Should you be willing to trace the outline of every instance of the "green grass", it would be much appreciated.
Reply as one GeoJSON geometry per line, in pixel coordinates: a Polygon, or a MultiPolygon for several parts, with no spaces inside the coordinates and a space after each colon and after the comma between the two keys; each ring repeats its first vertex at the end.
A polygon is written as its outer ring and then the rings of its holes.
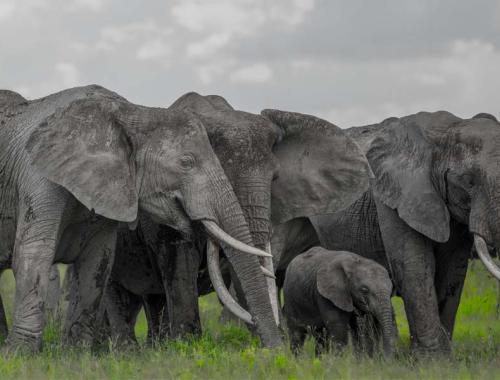
{"type": "MultiPolygon", "coordinates": [[[[496,313],[497,283],[490,278],[479,263],[474,263],[468,275],[457,321],[452,357],[433,360],[414,361],[409,354],[408,343],[408,330],[401,300],[394,299],[400,333],[400,339],[397,359],[388,362],[381,359],[357,358],[349,349],[340,356],[326,355],[315,359],[312,341],[308,340],[303,354],[296,359],[287,349],[269,350],[259,348],[258,340],[250,335],[246,329],[231,324],[221,325],[218,320],[220,306],[213,295],[201,298],[201,308],[204,333],[201,338],[183,342],[170,342],[154,349],[145,346],[146,323],[142,314],[136,329],[142,343],[140,348],[125,352],[114,351],[111,346],[95,352],[82,349],[70,349],[59,344],[60,323],[52,322],[47,326],[44,336],[44,349],[41,354],[28,356],[19,355],[0,359],[0,379],[135,379],[164,378],[196,379],[217,378],[300,379],[362,378],[373,379],[455,379],[500,378],[500,321],[496,313]]],[[[13,281],[11,273],[7,271],[0,280],[0,288],[9,313],[12,309],[13,281]]]]}

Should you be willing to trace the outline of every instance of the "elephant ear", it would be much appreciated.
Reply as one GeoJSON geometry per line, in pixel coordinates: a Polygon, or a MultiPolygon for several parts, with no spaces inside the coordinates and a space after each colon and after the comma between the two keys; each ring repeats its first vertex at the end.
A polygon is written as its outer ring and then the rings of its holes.
{"type": "Polygon", "coordinates": [[[260,113],[278,127],[281,137],[273,148],[273,152],[279,163],[278,178],[272,182],[272,219],[274,224],[280,224],[294,218],[333,213],[347,207],[357,199],[368,189],[371,173],[367,160],[356,143],[346,135],[341,129],[326,121],[312,116],[298,113],[275,110],[265,110],[260,113]]]}
{"type": "Polygon", "coordinates": [[[340,261],[336,260],[318,270],[316,277],[316,283],[319,294],[333,303],[337,307],[347,312],[352,312],[354,309],[353,301],[349,290],[348,279],[343,267],[340,262],[340,261]]]}
{"type": "Polygon", "coordinates": [[[450,229],[450,216],[445,203],[431,181],[431,172],[433,143],[429,136],[438,131],[433,126],[432,115],[423,113],[399,119],[389,124],[373,141],[367,153],[368,160],[375,175],[373,182],[373,191],[376,197],[389,207],[397,210],[398,214],[410,227],[437,242],[445,242],[449,239],[450,229]]]}
{"type": "Polygon", "coordinates": [[[58,110],[38,125],[29,138],[26,147],[32,163],[47,179],[64,187],[89,209],[105,217],[119,221],[130,222],[136,219],[138,208],[138,201],[135,185],[135,167],[132,155],[132,146],[121,127],[116,120],[119,104],[109,99],[83,99],[72,102],[68,107],[58,110]]]}

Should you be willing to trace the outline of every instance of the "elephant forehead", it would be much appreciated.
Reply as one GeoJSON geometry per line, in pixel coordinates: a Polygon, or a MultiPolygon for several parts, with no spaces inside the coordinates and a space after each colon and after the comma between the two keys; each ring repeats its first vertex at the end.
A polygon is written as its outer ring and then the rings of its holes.
{"type": "Polygon", "coordinates": [[[274,136],[272,125],[265,119],[260,116],[240,111],[223,111],[203,118],[203,121],[209,135],[210,139],[213,144],[227,145],[229,143],[234,147],[240,150],[255,149],[257,144],[264,144],[266,147],[272,145],[274,136]]]}
{"type": "Polygon", "coordinates": [[[491,162],[500,160],[500,124],[490,119],[483,118],[466,120],[452,130],[449,143],[454,155],[462,159],[469,158],[476,160],[480,160],[484,159],[491,162]]]}
{"type": "Polygon", "coordinates": [[[147,138],[154,147],[161,149],[171,149],[191,143],[196,144],[208,145],[207,135],[200,121],[184,115],[170,115],[162,116],[160,115],[149,121],[147,126],[144,132],[147,138]]]}

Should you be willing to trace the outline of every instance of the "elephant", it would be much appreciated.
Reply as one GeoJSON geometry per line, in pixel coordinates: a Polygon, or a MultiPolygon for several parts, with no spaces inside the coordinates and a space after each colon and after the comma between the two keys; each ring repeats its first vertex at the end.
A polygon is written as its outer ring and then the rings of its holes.
{"type": "MultiPolygon", "coordinates": [[[[250,227],[249,239],[257,248],[264,249],[269,246],[271,223],[279,223],[313,215],[334,212],[347,206],[361,195],[369,186],[370,170],[366,159],[356,144],[343,133],[341,129],[321,119],[305,114],[275,110],[264,110],[260,115],[234,110],[224,98],[213,95],[203,96],[196,93],[188,93],[179,98],[168,109],[185,110],[195,113],[205,125],[211,145],[216,153],[242,207],[244,216],[250,227]]],[[[203,245],[188,239],[174,245],[184,253],[176,254],[174,249],[166,249],[164,237],[159,238],[160,226],[149,218],[140,218],[140,235],[129,238],[139,244],[123,243],[126,255],[131,256],[138,245],[146,246],[152,253],[152,260],[147,265],[157,267],[146,271],[147,278],[137,262],[123,259],[124,264],[113,270],[110,293],[111,298],[107,304],[116,329],[114,334],[133,340],[133,317],[144,302],[151,331],[168,331],[175,337],[200,332],[197,299],[197,280],[200,264],[203,260],[203,245]],[[167,270],[173,266],[163,264],[174,259],[177,272],[167,270]],[[161,328],[156,324],[167,316],[167,327],[161,328]],[[166,293],[167,298],[162,297],[160,293],[166,293]]],[[[225,285],[217,263],[219,259],[209,250],[206,264],[218,296],[235,314],[246,322],[250,322],[243,311],[235,309],[225,285]]],[[[268,273],[273,276],[272,262],[263,261],[268,273]]],[[[274,289],[275,317],[278,320],[277,294],[274,289]]],[[[275,287],[274,278],[268,278],[270,291],[275,287]]],[[[235,281],[235,287],[238,292],[239,285],[235,281]]]]}
{"type": "Polygon", "coordinates": [[[282,338],[274,319],[265,279],[256,256],[268,254],[251,246],[250,232],[240,204],[210,143],[202,120],[193,111],[137,106],[115,93],[96,85],[68,89],[40,99],[28,101],[18,94],[7,90],[0,92],[0,174],[1,236],[0,269],[12,267],[16,281],[16,288],[13,323],[4,350],[38,351],[41,347],[45,305],[50,268],[53,263],[72,263],[73,271],[68,312],[64,328],[64,338],[68,343],[92,342],[100,316],[99,308],[113,262],[118,228],[123,222],[134,229],[140,211],[161,223],[174,226],[185,234],[190,236],[194,223],[224,248],[239,281],[262,344],[267,347],[282,346],[282,338]]]}
{"type": "MultiPolygon", "coordinates": [[[[363,341],[374,339],[375,345],[382,336],[384,354],[388,357],[393,357],[396,337],[395,320],[391,302],[392,282],[386,269],[378,263],[347,251],[329,251],[321,247],[313,247],[293,259],[287,267],[283,290],[284,300],[283,312],[289,333],[291,350],[296,354],[300,352],[309,329],[316,341],[316,353],[319,354],[330,348],[343,348],[347,344],[349,331],[351,332],[355,346],[360,348],[363,341]],[[374,332],[364,331],[359,323],[364,315],[370,316],[374,323],[374,332]]],[[[373,347],[367,347],[367,351],[372,352],[373,347]]]]}
{"type": "Polygon", "coordinates": [[[423,112],[400,118],[389,118],[378,124],[346,129],[347,135],[355,140],[366,155],[375,176],[371,181],[370,189],[348,208],[338,213],[304,218],[275,226],[272,247],[279,278],[292,258],[308,247],[318,244],[331,250],[348,250],[379,262],[389,270],[397,292],[403,299],[409,324],[412,346],[417,354],[450,353],[455,320],[472,247],[490,272],[498,279],[500,272],[487,251],[498,250],[500,234],[498,197],[500,189],[500,157],[497,152],[500,145],[500,125],[493,115],[479,114],[466,120],[444,111],[433,112],[423,112]]]}

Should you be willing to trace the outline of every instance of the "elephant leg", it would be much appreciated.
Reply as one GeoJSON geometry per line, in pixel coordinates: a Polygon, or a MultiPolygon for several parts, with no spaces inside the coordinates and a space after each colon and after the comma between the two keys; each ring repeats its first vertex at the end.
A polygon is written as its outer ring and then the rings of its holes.
{"type": "Polygon", "coordinates": [[[8,333],[8,328],[5,311],[2,299],[0,295],[0,341],[2,341],[7,337],[8,333]]]}
{"type": "Polygon", "coordinates": [[[305,340],[307,333],[307,329],[303,326],[292,319],[287,319],[287,327],[289,335],[290,345],[290,349],[294,355],[299,355],[301,352],[304,345],[305,340]]]}
{"type": "MultiPolygon", "coordinates": [[[[322,332],[324,342],[322,343],[325,348],[340,351],[344,349],[348,342],[349,328],[350,321],[352,314],[336,308],[331,302],[320,296],[317,298],[317,303],[320,315],[325,327],[322,332]]],[[[318,338],[316,338],[317,348],[321,349],[321,343],[318,347],[318,338]]]]}
{"type": "Polygon", "coordinates": [[[138,314],[142,306],[142,297],[136,295],[130,292],[116,281],[110,279],[105,289],[104,296],[104,300],[105,310],[109,326],[112,342],[119,347],[125,347],[131,344],[135,345],[137,342],[134,330],[138,314]]]}
{"type": "Polygon", "coordinates": [[[49,278],[49,282],[46,308],[48,317],[55,318],[57,317],[59,313],[60,301],[62,293],[60,282],[60,275],[58,266],[55,263],[51,268],[49,278]]]}
{"type": "Polygon", "coordinates": [[[158,260],[163,279],[166,292],[167,305],[169,321],[169,336],[174,339],[186,337],[188,335],[200,336],[201,332],[201,326],[199,313],[197,279],[201,256],[195,245],[190,242],[182,241],[175,244],[175,249],[170,251],[168,255],[159,255],[158,260]]]}
{"type": "Polygon", "coordinates": [[[38,351],[42,344],[42,335],[45,322],[45,308],[49,283],[49,274],[54,260],[59,231],[61,227],[64,208],[66,203],[63,195],[51,188],[47,188],[49,184],[37,183],[39,193],[22,197],[19,203],[18,220],[12,266],[16,283],[15,301],[13,323],[7,339],[6,350],[38,351]]]}
{"type": "Polygon", "coordinates": [[[353,346],[356,354],[365,354],[371,357],[373,356],[374,346],[373,326],[372,325],[369,316],[365,315],[357,315],[353,314],[349,322],[353,346]]]}
{"type": "Polygon", "coordinates": [[[403,299],[408,320],[413,348],[419,353],[429,353],[434,351],[451,352],[450,341],[444,332],[439,318],[438,303],[434,281],[435,269],[434,244],[428,239],[411,228],[398,216],[396,211],[378,202],[377,207],[381,232],[389,263],[396,285],[403,299]]]}
{"type": "Polygon", "coordinates": [[[115,222],[109,221],[101,221],[98,229],[92,236],[73,265],[72,283],[70,289],[68,310],[64,328],[64,339],[70,344],[91,345],[100,339],[99,337],[104,320],[104,309],[102,303],[104,291],[112,268],[117,234],[117,227],[115,222]]]}
{"type": "Polygon", "coordinates": [[[148,323],[148,330],[147,339],[149,344],[153,344],[156,342],[164,340],[168,336],[169,326],[169,320],[166,295],[162,294],[148,294],[143,297],[143,303],[147,321],[148,323]]]}
{"type": "Polygon", "coordinates": [[[318,356],[329,352],[331,348],[331,340],[328,332],[326,327],[316,327],[311,330],[313,336],[315,340],[315,355],[318,356]]]}
{"type": "Polygon", "coordinates": [[[455,321],[468,267],[468,260],[470,253],[472,242],[462,240],[455,250],[438,250],[436,257],[436,272],[435,281],[438,300],[440,320],[450,340],[452,339],[455,321]]]}

